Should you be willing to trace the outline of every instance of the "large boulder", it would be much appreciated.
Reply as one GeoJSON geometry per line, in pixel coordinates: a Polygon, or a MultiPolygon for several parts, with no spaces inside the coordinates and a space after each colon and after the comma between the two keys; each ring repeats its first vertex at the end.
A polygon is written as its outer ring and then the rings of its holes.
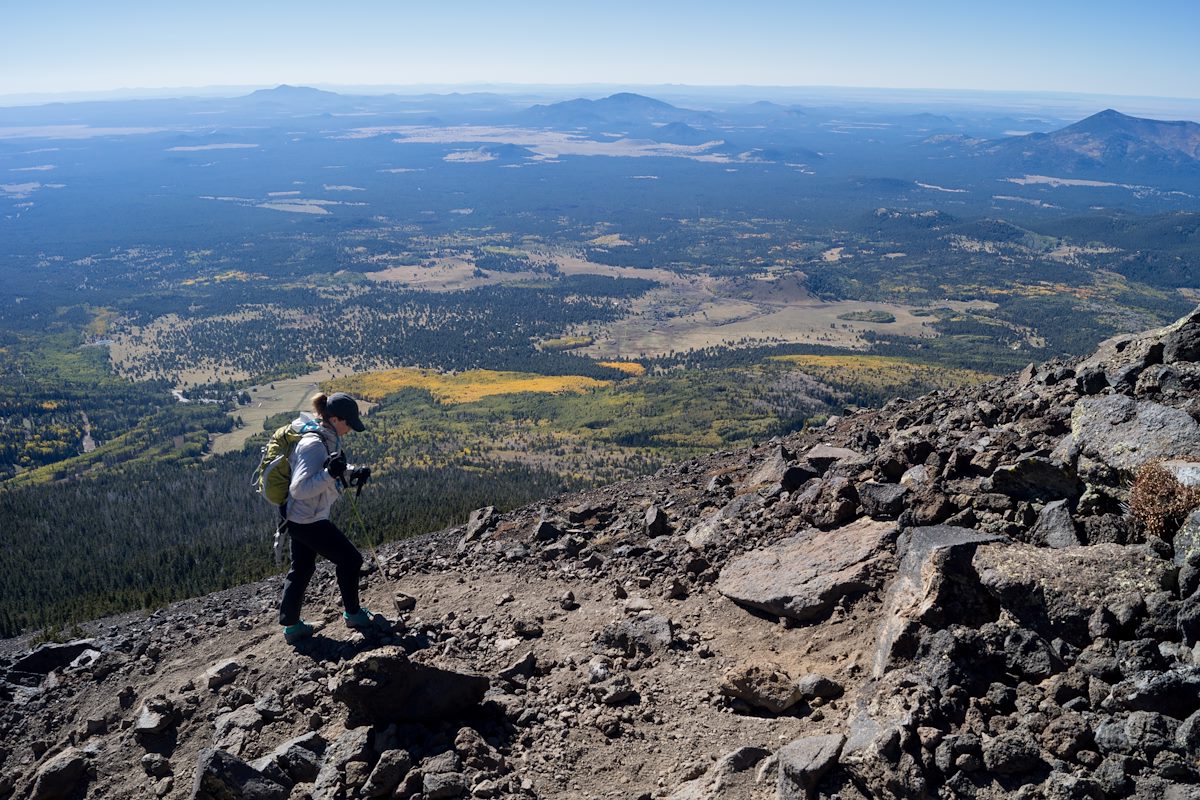
{"type": "Polygon", "coordinates": [[[780,485],[784,491],[793,491],[818,474],[806,465],[793,463],[792,455],[783,446],[777,446],[770,453],[760,466],[751,473],[742,484],[748,488],[766,485],[780,485]]]}
{"type": "Polygon", "coordinates": [[[1163,348],[1162,357],[1163,362],[1169,364],[1182,361],[1187,362],[1193,362],[1200,361],[1200,308],[1191,314],[1169,327],[1162,341],[1163,348]]]}
{"type": "Polygon", "coordinates": [[[780,665],[771,663],[751,663],[737,666],[727,672],[721,680],[720,688],[723,694],[743,701],[755,707],[777,714],[787,711],[802,699],[802,694],[796,681],[780,665]]]}
{"type": "Polygon", "coordinates": [[[795,740],[778,751],[777,797],[781,800],[811,800],[816,794],[816,787],[825,774],[835,765],[846,741],[845,736],[838,734],[804,737],[795,740]]]}
{"type": "Polygon", "coordinates": [[[68,666],[79,656],[94,646],[94,640],[87,639],[63,643],[50,643],[44,644],[17,658],[13,663],[11,668],[16,671],[43,674],[68,666]]]}
{"type": "Polygon", "coordinates": [[[888,670],[896,656],[912,656],[916,643],[915,634],[924,626],[941,626],[953,621],[974,621],[976,603],[981,592],[974,588],[974,571],[969,562],[979,545],[1003,541],[1003,537],[958,527],[938,525],[913,528],[906,531],[898,543],[899,565],[897,574],[889,589],[879,634],[873,673],[878,677],[888,670]]]}
{"type": "Polygon", "coordinates": [[[893,561],[891,550],[899,528],[893,523],[862,519],[845,527],[827,532],[808,530],[777,544],[745,554],[732,560],[722,572],[718,582],[718,591],[738,604],[779,617],[785,617],[801,622],[810,622],[826,616],[840,599],[879,588],[892,569],[893,561]]]}
{"type": "Polygon", "coordinates": [[[236,797],[245,800],[284,800],[289,796],[290,787],[260,772],[238,757],[218,749],[210,748],[200,752],[191,795],[194,800],[231,800],[236,797]]]}
{"type": "Polygon", "coordinates": [[[1080,470],[1085,472],[1087,460],[1128,475],[1150,460],[1180,457],[1192,459],[1200,457],[1200,426],[1187,412],[1148,401],[1137,401],[1124,395],[1113,395],[1082,398],[1072,411],[1071,434],[1080,454],[1080,470]]]}
{"type": "Polygon", "coordinates": [[[439,720],[461,716],[479,705],[489,687],[488,679],[482,676],[457,672],[411,661],[402,648],[390,646],[363,653],[348,661],[339,674],[333,692],[333,697],[348,707],[352,724],[439,720]]]}
{"type": "Polygon", "coordinates": [[[1012,463],[999,465],[983,483],[983,491],[1007,495],[1018,499],[1044,501],[1076,497],[1080,492],[1080,484],[1072,469],[1040,456],[1024,455],[1012,463]]]}
{"type": "Polygon", "coordinates": [[[1078,646],[1085,646],[1092,638],[1088,632],[1088,619],[1096,609],[1106,605],[1118,605],[1135,596],[1144,597],[1169,587],[1172,579],[1171,564],[1159,558],[1146,548],[1107,544],[1055,550],[1022,544],[988,545],[980,547],[974,556],[973,565],[983,587],[1024,626],[1049,639],[1059,637],[1078,646]]]}
{"type": "Polygon", "coordinates": [[[39,768],[36,774],[32,791],[29,795],[29,800],[63,800],[75,794],[86,778],[89,763],[84,753],[73,747],[65,750],[49,760],[39,768]]]}

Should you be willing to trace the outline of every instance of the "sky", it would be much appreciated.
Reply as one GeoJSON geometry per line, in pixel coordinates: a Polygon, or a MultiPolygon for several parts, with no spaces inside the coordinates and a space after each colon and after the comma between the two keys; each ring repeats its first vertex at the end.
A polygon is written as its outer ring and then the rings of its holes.
{"type": "Polygon", "coordinates": [[[1007,0],[1003,2],[895,0],[688,2],[673,0],[507,0],[430,2],[229,0],[0,0],[0,95],[102,91],[131,88],[277,85],[283,83],[324,86],[494,84],[537,84],[822,86],[1033,91],[1200,98],[1200,3],[1193,0],[1007,0]]]}

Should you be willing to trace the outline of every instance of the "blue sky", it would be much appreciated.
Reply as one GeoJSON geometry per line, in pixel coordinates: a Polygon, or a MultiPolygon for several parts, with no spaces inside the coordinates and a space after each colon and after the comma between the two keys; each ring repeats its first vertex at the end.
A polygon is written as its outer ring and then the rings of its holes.
{"type": "Polygon", "coordinates": [[[836,86],[1076,92],[1200,98],[1200,3],[1192,1],[1088,2],[867,0],[832,2],[753,0],[716,3],[643,0],[487,2],[328,2],[257,0],[158,0],[154,2],[75,0],[0,1],[0,95],[137,88],[275,84],[378,85],[481,83],[836,86]]]}

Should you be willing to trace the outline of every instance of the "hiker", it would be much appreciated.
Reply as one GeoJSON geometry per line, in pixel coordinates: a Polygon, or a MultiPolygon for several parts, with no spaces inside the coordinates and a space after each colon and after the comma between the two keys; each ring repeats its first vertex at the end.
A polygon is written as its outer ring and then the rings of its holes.
{"type": "Polygon", "coordinates": [[[291,475],[287,498],[282,511],[290,541],[290,569],[284,580],[279,617],[287,642],[293,644],[311,636],[317,627],[302,620],[300,613],[304,592],[314,572],[317,555],[333,561],[344,610],[343,619],[348,627],[359,631],[386,630],[391,625],[382,615],[374,614],[359,604],[358,583],[363,559],[356,547],[329,519],[330,510],[344,486],[361,486],[370,476],[370,467],[349,465],[341,445],[341,438],[352,430],[360,432],[365,429],[356,401],[344,392],[327,397],[322,392],[311,400],[317,420],[309,420],[305,414],[292,425],[307,430],[290,454],[291,475]]]}

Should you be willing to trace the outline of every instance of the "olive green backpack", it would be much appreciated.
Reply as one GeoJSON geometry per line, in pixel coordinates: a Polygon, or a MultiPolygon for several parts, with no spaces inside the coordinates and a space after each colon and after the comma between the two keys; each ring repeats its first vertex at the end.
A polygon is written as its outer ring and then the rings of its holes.
{"type": "Polygon", "coordinates": [[[291,469],[290,456],[296,446],[305,434],[320,430],[320,422],[304,414],[298,419],[279,428],[272,434],[267,444],[263,447],[261,460],[252,477],[252,484],[258,493],[275,506],[283,504],[287,499],[291,478],[291,469]]]}

